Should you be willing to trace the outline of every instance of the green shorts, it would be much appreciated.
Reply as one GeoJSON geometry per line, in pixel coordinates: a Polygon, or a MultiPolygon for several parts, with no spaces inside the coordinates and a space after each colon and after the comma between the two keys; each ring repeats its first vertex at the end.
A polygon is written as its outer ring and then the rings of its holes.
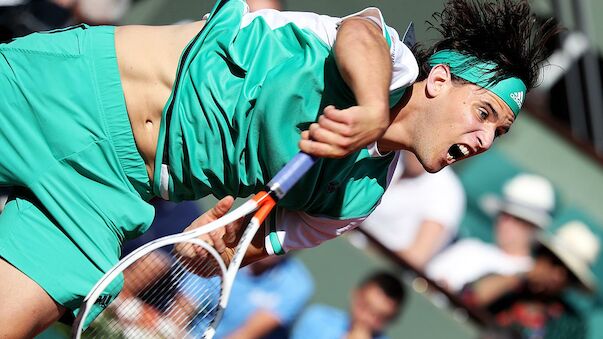
{"type": "Polygon", "coordinates": [[[0,46],[0,185],[15,186],[15,192],[0,216],[0,256],[37,282],[56,301],[70,309],[75,310],[96,281],[119,259],[121,245],[124,240],[138,235],[148,228],[154,216],[154,209],[146,202],[151,196],[151,188],[144,162],[137,150],[127,114],[114,46],[114,27],[92,27],[81,25],[61,30],[32,34],[0,46]]]}

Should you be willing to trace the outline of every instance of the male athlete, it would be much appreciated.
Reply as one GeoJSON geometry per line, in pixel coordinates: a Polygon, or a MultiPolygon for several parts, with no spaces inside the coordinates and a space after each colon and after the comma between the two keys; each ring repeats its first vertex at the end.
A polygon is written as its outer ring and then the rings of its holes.
{"type": "MultiPolygon", "coordinates": [[[[30,337],[76,309],[93,284],[118,260],[122,241],[144,232],[153,218],[153,209],[147,202],[153,195],[172,200],[196,199],[206,195],[246,197],[259,190],[299,149],[323,158],[284,199],[265,226],[266,231],[248,253],[247,262],[293,249],[312,247],[358,225],[376,206],[386,187],[399,149],[411,150],[430,173],[488,149],[496,136],[504,134],[516,118],[528,89],[534,86],[539,64],[544,59],[543,46],[555,27],[537,28],[526,0],[506,0],[483,4],[468,0],[450,0],[438,17],[443,38],[429,49],[411,52],[394,30],[386,26],[379,10],[371,8],[342,19],[308,13],[296,13],[268,10],[248,13],[244,0],[221,0],[203,21],[182,25],[155,27],[139,26],[107,27],[77,26],[58,31],[33,34],[0,46],[0,184],[17,187],[0,220],[0,337],[30,337]]],[[[217,207],[227,210],[233,200],[227,197],[217,207]]],[[[216,234],[217,246],[232,236],[216,234]]],[[[207,220],[200,218],[190,227],[197,227],[207,220]]],[[[229,247],[220,249],[228,256],[229,247]]]]}

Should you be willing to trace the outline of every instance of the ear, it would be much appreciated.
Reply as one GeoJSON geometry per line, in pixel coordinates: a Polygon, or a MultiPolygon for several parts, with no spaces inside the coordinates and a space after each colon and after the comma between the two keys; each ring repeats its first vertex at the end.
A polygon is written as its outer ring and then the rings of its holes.
{"type": "Polygon", "coordinates": [[[442,64],[440,64],[433,66],[427,78],[426,87],[426,92],[429,97],[435,97],[439,95],[452,81],[452,77],[449,66],[442,64]]]}

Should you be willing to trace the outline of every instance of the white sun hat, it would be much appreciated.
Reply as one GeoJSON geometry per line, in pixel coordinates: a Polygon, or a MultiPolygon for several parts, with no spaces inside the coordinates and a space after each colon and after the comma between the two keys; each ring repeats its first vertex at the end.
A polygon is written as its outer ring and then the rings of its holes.
{"type": "Polygon", "coordinates": [[[550,181],[541,176],[533,174],[519,174],[505,183],[502,190],[503,194],[502,198],[492,194],[485,195],[480,200],[480,205],[487,214],[494,216],[502,212],[504,212],[527,221],[541,228],[545,228],[550,224],[555,207],[556,196],[554,187],[550,181]]]}
{"type": "Polygon", "coordinates": [[[549,234],[542,232],[537,236],[538,241],[560,259],[573,274],[577,277],[579,281],[587,291],[594,292],[596,289],[596,278],[593,273],[591,268],[595,262],[599,254],[600,248],[600,240],[589,228],[586,224],[577,220],[573,220],[564,224],[553,234],[549,234]]]}

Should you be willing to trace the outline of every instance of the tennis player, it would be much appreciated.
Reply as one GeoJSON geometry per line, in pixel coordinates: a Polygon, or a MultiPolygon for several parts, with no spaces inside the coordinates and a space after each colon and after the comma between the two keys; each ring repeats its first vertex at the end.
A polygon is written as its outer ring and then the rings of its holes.
{"type": "MultiPolygon", "coordinates": [[[[314,246],[358,225],[376,206],[385,189],[400,149],[411,150],[430,173],[488,149],[496,136],[506,133],[516,118],[528,90],[534,86],[545,43],[556,29],[551,25],[538,28],[526,0],[478,3],[473,0],[450,0],[436,17],[442,38],[432,48],[411,50],[396,31],[386,26],[380,11],[372,7],[345,18],[270,10],[249,13],[243,0],[220,0],[202,21],[176,26],[75,27],[30,35],[0,46],[0,184],[17,187],[0,220],[0,337],[30,337],[55,321],[74,312],[94,283],[119,259],[121,242],[144,232],[153,219],[153,209],[147,202],[153,195],[176,201],[199,198],[207,195],[245,197],[257,191],[300,149],[322,158],[290,193],[265,225],[266,231],[251,250],[248,262],[269,255],[314,246]]],[[[228,207],[233,200],[226,198],[220,208],[228,207]]]]}

